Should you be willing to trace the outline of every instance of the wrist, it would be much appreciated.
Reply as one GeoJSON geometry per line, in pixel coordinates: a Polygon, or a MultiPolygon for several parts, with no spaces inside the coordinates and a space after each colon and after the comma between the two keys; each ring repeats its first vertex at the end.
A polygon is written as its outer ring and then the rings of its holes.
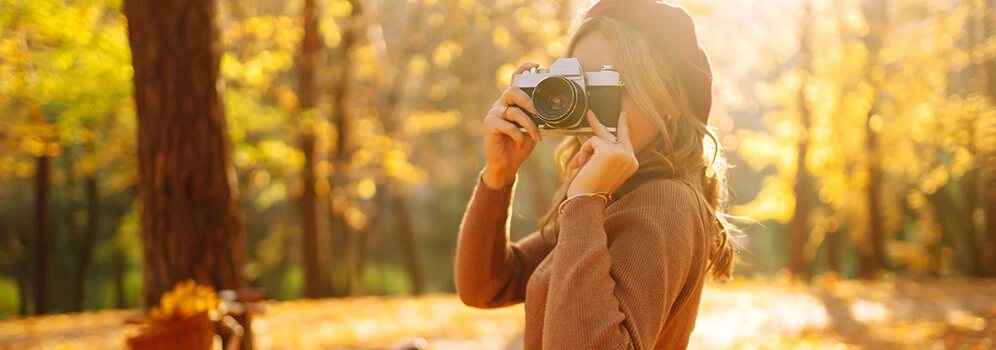
{"type": "Polygon", "coordinates": [[[592,192],[584,193],[577,193],[579,194],[570,195],[564,200],[562,201],[558,207],[558,213],[563,213],[565,208],[569,202],[576,201],[584,201],[588,198],[597,198],[602,201],[602,205],[607,205],[612,198],[610,194],[606,192],[592,192]]]}
{"type": "Polygon", "coordinates": [[[484,184],[493,189],[499,189],[504,188],[512,184],[515,180],[517,171],[499,168],[495,168],[486,166],[480,175],[484,184]]]}
{"type": "Polygon", "coordinates": [[[582,194],[591,193],[604,193],[610,195],[615,191],[611,191],[606,189],[585,188],[570,186],[566,194],[568,197],[582,194]]]}

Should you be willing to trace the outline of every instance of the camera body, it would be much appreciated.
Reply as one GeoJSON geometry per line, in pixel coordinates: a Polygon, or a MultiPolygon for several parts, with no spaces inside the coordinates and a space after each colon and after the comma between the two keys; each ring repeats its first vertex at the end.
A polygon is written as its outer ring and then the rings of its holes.
{"type": "Polygon", "coordinates": [[[585,72],[577,58],[560,58],[548,69],[540,69],[534,68],[513,77],[513,84],[531,96],[533,104],[537,113],[531,113],[524,108],[520,108],[528,115],[537,126],[542,134],[578,134],[591,133],[592,129],[586,119],[587,110],[592,110],[601,123],[614,132],[616,128],[621,106],[621,94],[623,86],[618,72],[611,66],[603,66],[600,71],[585,72]]]}

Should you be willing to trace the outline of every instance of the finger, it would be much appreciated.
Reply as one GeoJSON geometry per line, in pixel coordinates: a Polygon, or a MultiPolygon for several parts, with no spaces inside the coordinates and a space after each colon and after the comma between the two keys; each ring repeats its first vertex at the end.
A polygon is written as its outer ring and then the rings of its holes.
{"type": "Polygon", "coordinates": [[[502,119],[498,115],[493,115],[485,121],[485,124],[491,123],[493,132],[507,135],[513,139],[518,147],[521,147],[525,137],[521,130],[510,122],[502,119]]]}
{"type": "Polygon", "coordinates": [[[590,147],[592,151],[584,153],[583,157],[579,161],[579,167],[585,164],[593,157],[595,153],[595,149],[597,149],[606,142],[603,139],[595,137],[597,138],[591,138],[591,143],[590,147]]]}
{"type": "Polygon", "coordinates": [[[515,105],[526,108],[529,111],[535,114],[536,112],[532,102],[531,96],[523,91],[518,86],[509,86],[502,95],[501,99],[505,104],[510,106],[515,105]]]}
{"type": "MultiPolygon", "coordinates": [[[[581,157],[580,146],[579,151],[575,153],[571,163],[569,164],[571,169],[580,167],[582,165],[580,162],[581,157]]],[[[582,146],[585,144],[590,137],[587,135],[577,135],[579,142],[582,146]]]]}
{"type": "Polygon", "coordinates": [[[606,140],[610,141],[615,139],[616,137],[612,135],[610,131],[598,120],[593,111],[589,110],[587,113],[587,119],[595,135],[606,140]]]}
{"type": "Polygon", "coordinates": [[[542,135],[541,135],[538,127],[526,113],[522,111],[520,107],[510,106],[505,112],[505,117],[502,116],[503,104],[502,106],[496,107],[489,111],[488,113],[496,116],[501,119],[518,123],[523,128],[527,129],[532,139],[537,142],[542,140],[542,135]]]}
{"type": "Polygon", "coordinates": [[[594,154],[596,149],[600,147],[600,142],[598,138],[591,138],[583,144],[579,150],[577,156],[576,168],[582,167],[594,154]]]}
{"type": "Polygon", "coordinates": [[[518,107],[509,107],[507,110],[503,119],[516,122],[523,127],[527,129],[533,140],[537,142],[541,141],[542,137],[536,124],[518,107]]]}
{"type": "Polygon", "coordinates": [[[579,151],[577,162],[576,160],[575,168],[579,168],[584,166],[588,161],[590,159],[590,155],[587,153],[580,153],[579,151]]]}
{"type": "Polygon", "coordinates": [[[580,149],[579,150],[575,156],[572,160],[570,167],[571,169],[575,169],[579,168],[584,165],[583,159],[586,158],[585,152],[586,153],[591,151],[580,149]]]}
{"type": "Polygon", "coordinates": [[[617,124],[617,136],[621,143],[632,153],[633,151],[633,147],[630,139],[628,121],[628,114],[624,111],[620,113],[617,124]]]}
{"type": "Polygon", "coordinates": [[[582,167],[586,164],[592,159],[595,154],[596,150],[602,143],[601,139],[597,138],[593,138],[589,147],[590,151],[583,153],[581,157],[578,162],[578,167],[582,167]]]}
{"type": "Polygon", "coordinates": [[[514,82],[514,79],[516,75],[520,74],[525,71],[529,70],[534,67],[539,67],[539,64],[535,62],[525,62],[521,64],[520,64],[512,74],[511,76],[511,80],[510,81],[514,82]]]}

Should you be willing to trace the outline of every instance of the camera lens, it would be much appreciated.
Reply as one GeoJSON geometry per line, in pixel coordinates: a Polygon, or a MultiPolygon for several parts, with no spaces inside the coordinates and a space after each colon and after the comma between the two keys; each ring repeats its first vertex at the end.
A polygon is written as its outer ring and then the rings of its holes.
{"type": "Polygon", "coordinates": [[[579,126],[587,107],[587,100],[582,89],[573,81],[561,76],[551,76],[542,80],[537,84],[532,96],[533,102],[537,112],[538,118],[546,122],[547,126],[557,128],[571,128],[579,126]]]}
{"type": "Polygon", "coordinates": [[[566,92],[561,92],[550,95],[547,100],[547,104],[552,110],[556,112],[560,112],[568,107],[568,97],[566,92]]]}

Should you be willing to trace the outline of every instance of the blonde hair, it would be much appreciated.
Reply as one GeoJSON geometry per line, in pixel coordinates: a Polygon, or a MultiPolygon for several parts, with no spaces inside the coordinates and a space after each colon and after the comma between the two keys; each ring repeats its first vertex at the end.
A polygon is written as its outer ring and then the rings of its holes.
{"type": "MultiPolygon", "coordinates": [[[[714,131],[694,113],[675,73],[658,52],[647,44],[637,30],[624,22],[610,17],[594,16],[579,25],[567,44],[564,57],[569,57],[577,43],[585,34],[596,30],[604,34],[611,44],[614,63],[626,85],[626,92],[659,130],[664,141],[663,149],[651,150],[658,156],[663,158],[666,168],[660,176],[681,182],[692,188],[704,213],[702,219],[710,245],[708,270],[715,279],[731,277],[735,254],[732,233],[740,231],[729,222],[732,217],[724,212],[729,197],[726,180],[727,165],[722,147],[714,131]]],[[[554,196],[552,209],[539,221],[540,230],[557,221],[556,205],[565,199],[568,186],[577,174],[577,169],[570,169],[568,165],[580,148],[580,141],[575,137],[567,137],[557,148],[554,155],[564,181],[554,196]]]]}

